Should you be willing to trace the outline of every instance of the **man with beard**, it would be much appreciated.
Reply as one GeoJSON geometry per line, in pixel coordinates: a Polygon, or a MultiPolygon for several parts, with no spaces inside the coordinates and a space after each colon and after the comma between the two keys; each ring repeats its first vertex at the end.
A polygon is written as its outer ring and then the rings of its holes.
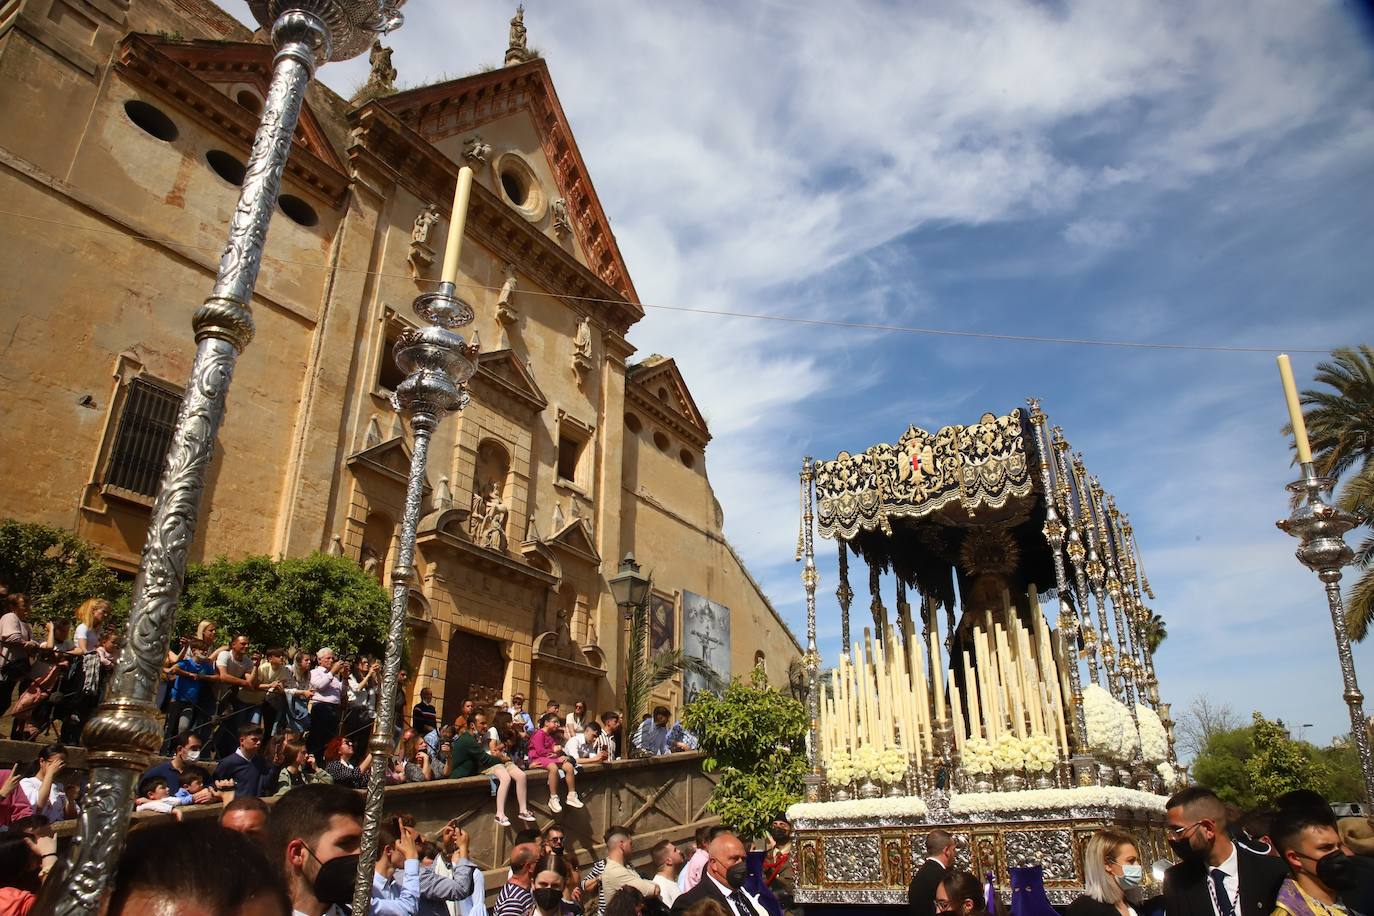
{"type": "Polygon", "coordinates": [[[345,787],[316,783],[292,789],[274,805],[269,825],[269,850],[285,876],[294,916],[342,916],[352,899],[354,883],[357,874],[365,802],[360,794],[345,787]]]}
{"type": "Polygon", "coordinates": [[[1177,793],[1166,802],[1166,839],[1180,862],[1166,871],[1163,887],[1166,911],[1171,916],[1271,916],[1279,889],[1288,872],[1284,862],[1274,857],[1258,855],[1234,845],[1227,831],[1228,824],[1226,807],[1211,790],[1200,786],[1192,786],[1177,793]]]}

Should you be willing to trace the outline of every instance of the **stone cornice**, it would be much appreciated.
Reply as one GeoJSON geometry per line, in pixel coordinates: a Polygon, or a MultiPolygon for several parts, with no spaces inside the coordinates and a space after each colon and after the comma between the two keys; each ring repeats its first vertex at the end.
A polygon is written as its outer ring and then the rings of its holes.
{"type": "MultiPolygon", "coordinates": [[[[641,306],[629,300],[502,202],[499,198],[480,184],[473,185],[466,231],[502,259],[517,264],[524,273],[576,311],[589,312],[621,336],[644,315],[641,306]]],[[[417,195],[447,211],[460,167],[376,100],[348,113],[353,142],[348,151],[351,160],[361,160],[417,195]]]]}
{"type": "MultiPolygon", "coordinates": [[[[183,63],[167,53],[155,37],[134,33],[125,37],[116,53],[115,70],[124,77],[173,103],[246,151],[251,148],[258,125],[256,116],[207,83],[183,63]]],[[[292,145],[292,151],[286,165],[286,173],[295,181],[314,190],[335,207],[340,206],[350,185],[340,162],[337,166],[322,157],[335,158],[315,125],[309,123],[308,113],[302,113],[302,133],[292,145]]],[[[206,55],[236,52],[247,60],[271,53],[271,49],[256,45],[234,45],[203,49],[206,55]]]]}
{"type": "Polygon", "coordinates": [[[650,416],[659,424],[668,428],[696,447],[704,450],[711,438],[710,432],[697,425],[679,411],[674,410],[639,384],[631,376],[626,385],[626,401],[641,412],[650,416]]]}
{"type": "Polygon", "coordinates": [[[545,60],[536,58],[526,62],[388,96],[378,101],[431,141],[471,131],[488,122],[520,110],[529,110],[561,193],[567,203],[573,228],[595,274],[627,299],[637,301],[637,294],[558,97],[545,60]]]}

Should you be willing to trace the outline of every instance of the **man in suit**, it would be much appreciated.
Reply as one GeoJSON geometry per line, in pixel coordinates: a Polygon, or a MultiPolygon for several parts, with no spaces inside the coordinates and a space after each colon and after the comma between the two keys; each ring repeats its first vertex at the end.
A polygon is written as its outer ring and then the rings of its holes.
{"type": "Polygon", "coordinates": [[[926,859],[911,881],[908,892],[908,903],[910,916],[935,916],[935,897],[937,888],[953,865],[956,848],[953,836],[944,830],[932,830],[925,839],[926,859]]]}
{"type": "Polygon", "coordinates": [[[1166,912],[1171,916],[1269,916],[1274,912],[1276,897],[1289,869],[1280,858],[1255,854],[1236,845],[1228,835],[1226,807],[1211,790],[1200,786],[1192,786],[1177,793],[1167,801],[1165,834],[1171,849],[1181,861],[1166,871],[1163,888],[1166,912]]]}
{"type": "Polygon", "coordinates": [[[719,904],[729,916],[767,916],[767,912],[758,899],[743,889],[748,870],[743,843],[734,834],[722,834],[709,842],[707,847],[708,859],[702,878],[692,889],[678,896],[670,912],[677,916],[702,900],[712,900],[719,904]]]}

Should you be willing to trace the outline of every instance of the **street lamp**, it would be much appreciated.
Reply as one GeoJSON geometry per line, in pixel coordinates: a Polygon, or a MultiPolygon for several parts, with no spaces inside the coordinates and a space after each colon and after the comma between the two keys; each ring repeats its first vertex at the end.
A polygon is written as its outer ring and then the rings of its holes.
{"type": "Polygon", "coordinates": [[[631,550],[620,563],[618,574],[609,580],[612,594],[618,606],[625,609],[627,620],[632,614],[632,610],[642,606],[646,603],[652,580],[640,571],[640,567],[631,550]]]}

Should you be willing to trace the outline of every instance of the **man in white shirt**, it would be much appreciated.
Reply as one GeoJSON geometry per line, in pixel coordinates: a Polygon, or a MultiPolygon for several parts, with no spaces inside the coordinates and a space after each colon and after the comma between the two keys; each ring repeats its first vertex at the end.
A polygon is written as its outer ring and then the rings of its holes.
{"type": "Polygon", "coordinates": [[[566,743],[564,747],[565,753],[575,761],[591,763],[602,762],[607,759],[607,749],[598,745],[598,741],[601,734],[601,728],[595,721],[587,723],[581,731],[573,735],[566,743]]]}
{"type": "Polygon", "coordinates": [[[397,836],[391,823],[384,823],[379,827],[378,840],[379,850],[374,872],[369,916],[418,916],[420,901],[420,869],[417,833],[413,827],[400,825],[401,835],[397,836]],[[396,881],[398,869],[403,874],[396,881]]]}
{"type": "Polygon", "coordinates": [[[214,738],[216,757],[223,758],[233,754],[238,745],[238,731],[240,726],[248,722],[264,695],[255,689],[257,684],[256,661],[248,655],[249,641],[247,635],[237,634],[231,641],[229,648],[219,653],[215,661],[217,672],[216,691],[220,724],[214,738]],[[240,690],[246,691],[243,698],[239,697],[240,690]]]}
{"type": "Polygon", "coordinates": [[[676,880],[679,870],[686,859],[675,844],[669,840],[662,840],[651,851],[653,865],[656,870],[652,882],[659,887],[661,899],[666,906],[671,907],[681,892],[676,880]]]}

